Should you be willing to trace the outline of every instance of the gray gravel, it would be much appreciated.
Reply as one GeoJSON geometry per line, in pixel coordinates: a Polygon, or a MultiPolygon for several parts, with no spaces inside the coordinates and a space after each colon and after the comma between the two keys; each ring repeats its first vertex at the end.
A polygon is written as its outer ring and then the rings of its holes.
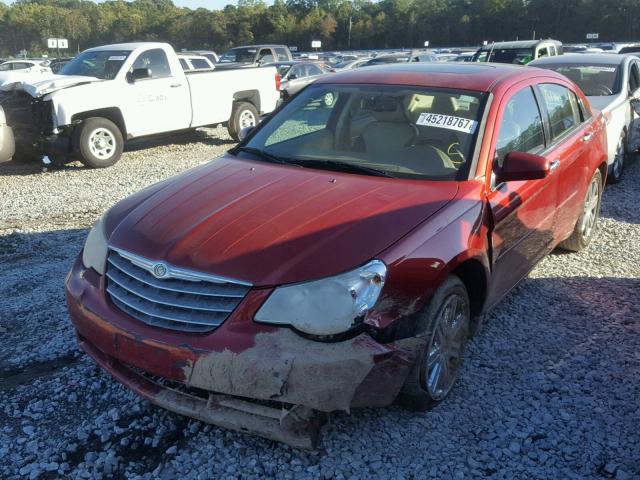
{"type": "Polygon", "coordinates": [[[640,161],[631,165],[623,184],[606,189],[598,238],[581,254],[556,253],[548,257],[492,312],[479,335],[470,343],[462,378],[449,399],[431,412],[415,414],[396,407],[362,410],[334,417],[317,452],[302,452],[270,441],[213,427],[156,408],[119,385],[78,351],[65,308],[62,282],[93,221],[108,207],[131,192],[218,155],[231,145],[220,130],[194,133],[136,146],[114,167],[96,172],[74,166],[42,175],[36,165],[0,165],[0,451],[0,478],[388,478],[613,478],[620,480],[640,477],[640,161]]]}

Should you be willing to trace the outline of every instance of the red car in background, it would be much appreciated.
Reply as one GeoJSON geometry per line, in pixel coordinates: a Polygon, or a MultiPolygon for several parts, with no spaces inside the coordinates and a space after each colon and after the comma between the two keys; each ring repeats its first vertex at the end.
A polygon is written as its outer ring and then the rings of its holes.
{"type": "Polygon", "coordinates": [[[387,406],[397,400],[411,408],[426,409],[445,399],[458,377],[466,340],[478,327],[479,319],[557,245],[570,250],[582,250],[594,235],[607,165],[607,146],[602,116],[591,110],[583,94],[564,77],[549,70],[502,65],[442,64],[406,64],[354,70],[322,78],[299,93],[222,158],[146,189],[118,203],[95,224],[65,283],[69,310],[81,347],[115,378],[159,406],[225,427],[254,432],[301,447],[313,447],[326,413],[366,406],[387,406]]]}

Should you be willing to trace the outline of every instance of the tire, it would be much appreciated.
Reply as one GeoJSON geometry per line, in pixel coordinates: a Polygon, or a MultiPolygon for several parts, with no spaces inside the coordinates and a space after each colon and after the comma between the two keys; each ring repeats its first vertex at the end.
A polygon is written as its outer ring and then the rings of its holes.
{"type": "Polygon", "coordinates": [[[231,114],[228,124],[228,131],[230,135],[235,141],[239,141],[239,134],[242,129],[249,126],[256,126],[259,122],[259,113],[253,104],[246,102],[235,102],[231,114]]]}
{"type": "Polygon", "coordinates": [[[618,184],[622,179],[625,167],[630,157],[627,146],[626,132],[622,131],[616,148],[616,152],[614,161],[610,168],[607,178],[607,183],[612,184],[618,184]]]}
{"type": "Polygon", "coordinates": [[[420,411],[431,409],[445,399],[455,384],[460,372],[465,346],[469,337],[470,321],[470,303],[467,291],[461,280],[455,276],[450,276],[436,291],[428,305],[419,317],[416,327],[416,336],[427,338],[426,344],[418,353],[416,361],[405,382],[398,398],[400,404],[409,410],[420,411]]]}
{"type": "Polygon", "coordinates": [[[74,133],[74,145],[80,155],[81,162],[86,166],[92,168],[103,168],[108,167],[116,163],[121,157],[123,150],[124,142],[122,134],[119,128],[111,121],[107,119],[99,117],[94,117],[84,120],[74,133]]]}
{"type": "Polygon", "coordinates": [[[589,244],[597,229],[597,222],[599,213],[602,194],[602,176],[598,168],[592,177],[586,192],[582,210],[571,235],[558,246],[563,249],[576,252],[585,248],[589,244]]]}

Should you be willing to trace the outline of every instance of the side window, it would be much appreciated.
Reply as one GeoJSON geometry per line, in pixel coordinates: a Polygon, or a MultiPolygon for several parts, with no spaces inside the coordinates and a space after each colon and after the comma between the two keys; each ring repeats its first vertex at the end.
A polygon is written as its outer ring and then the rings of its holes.
{"type": "Polygon", "coordinates": [[[260,50],[258,58],[258,62],[263,64],[270,63],[274,62],[274,57],[270,49],[268,48],[264,48],[260,50]]]}
{"type": "Polygon", "coordinates": [[[592,114],[590,110],[574,92],[571,92],[578,107],[579,112],[581,121],[584,122],[591,118],[592,114]]]}
{"type": "Polygon", "coordinates": [[[552,56],[556,56],[557,54],[555,45],[551,45],[549,48],[550,55],[552,56]]]}
{"type": "Polygon", "coordinates": [[[317,65],[313,64],[309,64],[308,67],[308,75],[311,76],[320,75],[323,73],[322,71],[317,65]]]}
{"type": "Polygon", "coordinates": [[[12,65],[13,64],[10,63],[6,64],[0,65],[0,71],[10,71],[12,69],[12,65]]]}
{"type": "Polygon", "coordinates": [[[296,65],[291,68],[291,72],[289,74],[289,78],[301,78],[305,76],[304,70],[302,65],[296,65]]]}
{"type": "Polygon", "coordinates": [[[543,47],[538,50],[538,57],[536,58],[540,58],[544,57],[549,56],[548,50],[547,47],[543,47]]]}
{"type": "Polygon", "coordinates": [[[279,61],[288,61],[289,57],[286,50],[282,47],[276,47],[275,50],[278,62],[279,61]]]}
{"type": "Polygon", "coordinates": [[[639,88],[640,88],[640,73],[637,62],[632,62],[629,77],[629,93],[633,92],[639,88]]]}
{"type": "Polygon", "coordinates": [[[567,132],[573,129],[579,122],[578,108],[575,96],[569,89],[563,86],[555,84],[539,84],[540,90],[549,115],[551,135],[552,140],[556,140],[567,132]]]}
{"type": "Polygon", "coordinates": [[[171,72],[168,60],[165,52],[161,49],[151,49],[140,54],[133,64],[131,69],[148,68],[151,72],[151,78],[155,79],[158,78],[163,78],[171,76],[171,72]]]}
{"type": "Polygon", "coordinates": [[[179,61],[182,68],[185,71],[189,70],[189,67],[186,61],[182,58],[180,58],[179,61]]]}
{"type": "Polygon", "coordinates": [[[198,58],[194,58],[190,60],[192,64],[195,69],[209,69],[211,68],[209,64],[205,59],[198,58]]]}
{"type": "Polygon", "coordinates": [[[526,87],[511,97],[504,110],[499,129],[496,145],[496,157],[498,166],[501,166],[506,154],[512,151],[518,151],[530,153],[536,153],[544,150],[545,144],[541,114],[531,87],[526,87]]]}

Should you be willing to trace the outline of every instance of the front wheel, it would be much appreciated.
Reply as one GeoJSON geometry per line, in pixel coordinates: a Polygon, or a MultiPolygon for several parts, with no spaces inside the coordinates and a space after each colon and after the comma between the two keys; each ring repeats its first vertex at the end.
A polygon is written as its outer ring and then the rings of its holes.
{"type": "Polygon", "coordinates": [[[399,402],[408,409],[420,411],[430,409],[446,398],[458,378],[461,368],[464,350],[469,335],[470,321],[470,303],[467,291],[461,280],[455,276],[450,276],[436,291],[428,306],[417,321],[417,336],[425,338],[426,343],[417,356],[416,362],[408,376],[399,397],[399,402]]]}
{"type": "Polygon", "coordinates": [[[253,104],[246,102],[238,102],[234,104],[228,124],[228,131],[231,137],[236,141],[240,140],[239,135],[241,130],[248,127],[252,127],[257,125],[259,121],[259,113],[253,104]]]}
{"type": "Polygon", "coordinates": [[[602,192],[602,175],[597,168],[587,189],[582,211],[577,221],[571,236],[559,244],[560,248],[571,251],[579,251],[585,248],[590,242],[594,235],[597,228],[597,221],[599,214],[602,192]]]}
{"type": "Polygon", "coordinates": [[[620,137],[616,148],[614,160],[610,168],[610,172],[607,178],[608,183],[615,184],[621,182],[626,162],[629,156],[627,150],[626,134],[623,130],[620,137]]]}
{"type": "Polygon", "coordinates": [[[110,166],[116,163],[122,155],[124,143],[122,134],[119,129],[114,123],[107,119],[98,117],[93,117],[84,120],[75,132],[75,145],[80,154],[80,159],[85,166],[92,168],[102,168],[110,166]]]}

